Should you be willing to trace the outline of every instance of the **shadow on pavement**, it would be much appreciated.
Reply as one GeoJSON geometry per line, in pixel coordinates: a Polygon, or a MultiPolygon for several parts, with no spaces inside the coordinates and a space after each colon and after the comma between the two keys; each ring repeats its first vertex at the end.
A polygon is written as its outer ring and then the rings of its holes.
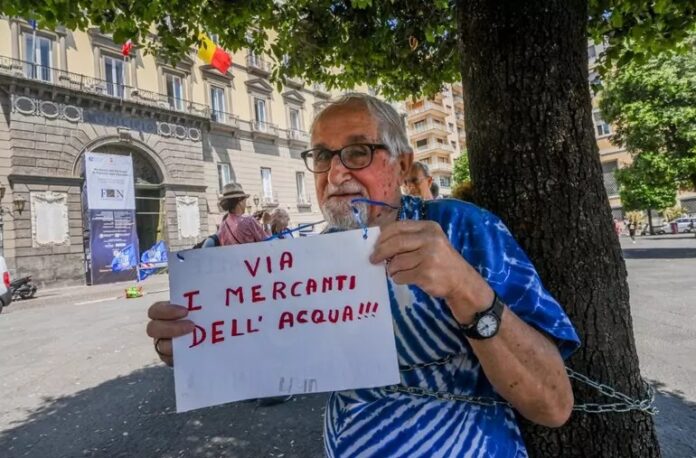
{"type": "Polygon", "coordinates": [[[624,248],[623,252],[624,258],[629,259],[683,259],[696,258],[696,248],[624,248]]]}
{"type": "Polygon", "coordinates": [[[649,381],[656,390],[655,403],[659,411],[655,418],[655,422],[663,458],[677,458],[696,457],[696,441],[693,437],[696,433],[696,402],[685,399],[681,393],[668,391],[663,383],[655,381],[649,381]]]}
{"type": "Polygon", "coordinates": [[[44,399],[44,404],[26,417],[0,432],[0,454],[4,457],[82,457],[86,456],[125,457],[319,457],[323,456],[322,423],[326,394],[295,397],[291,402],[270,407],[257,407],[255,403],[237,403],[180,414],[174,413],[173,375],[170,368],[154,365],[69,396],[44,399]]]}

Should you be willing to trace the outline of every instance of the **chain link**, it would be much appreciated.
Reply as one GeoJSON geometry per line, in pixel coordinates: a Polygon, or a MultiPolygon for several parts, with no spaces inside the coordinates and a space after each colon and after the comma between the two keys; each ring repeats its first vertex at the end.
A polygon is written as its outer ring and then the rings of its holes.
{"type": "MultiPolygon", "coordinates": [[[[586,376],[566,367],[567,375],[572,379],[596,389],[602,395],[621,401],[612,403],[587,403],[574,405],[573,410],[588,413],[643,411],[651,415],[658,413],[658,409],[654,405],[655,392],[651,385],[643,379],[642,380],[647,392],[647,397],[641,400],[636,400],[625,394],[607,385],[593,380],[586,376]]],[[[443,401],[463,402],[483,406],[511,406],[510,403],[489,397],[460,395],[444,391],[437,391],[416,387],[401,385],[392,385],[382,388],[389,393],[401,393],[421,397],[431,397],[443,401]]],[[[452,354],[440,359],[427,363],[420,363],[407,366],[400,366],[400,372],[409,372],[435,366],[440,366],[450,363],[457,355],[452,354]]]]}

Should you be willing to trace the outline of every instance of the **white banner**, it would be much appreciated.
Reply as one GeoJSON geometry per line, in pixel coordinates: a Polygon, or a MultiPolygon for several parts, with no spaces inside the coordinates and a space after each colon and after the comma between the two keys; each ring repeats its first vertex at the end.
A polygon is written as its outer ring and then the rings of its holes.
{"type": "Polygon", "coordinates": [[[195,333],[174,339],[176,405],[179,412],[228,402],[261,397],[375,387],[398,383],[400,379],[385,268],[369,263],[369,257],[379,233],[379,228],[371,228],[365,240],[360,230],[289,240],[279,240],[215,248],[205,248],[169,254],[170,301],[190,308],[189,317],[196,325],[195,333]]]}
{"type": "Polygon", "coordinates": [[[134,183],[132,157],[123,155],[115,155],[85,152],[85,171],[88,205],[88,210],[135,210],[134,183]]]}

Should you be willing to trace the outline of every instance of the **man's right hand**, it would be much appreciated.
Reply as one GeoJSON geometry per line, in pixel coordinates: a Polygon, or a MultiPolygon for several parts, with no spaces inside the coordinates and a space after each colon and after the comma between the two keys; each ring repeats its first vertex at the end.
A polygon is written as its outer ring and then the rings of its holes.
{"type": "Polygon", "coordinates": [[[194,323],[188,320],[183,320],[188,314],[188,310],[186,307],[169,303],[165,301],[161,301],[153,304],[148,311],[148,316],[150,320],[147,326],[147,334],[154,339],[154,342],[159,350],[159,358],[168,365],[173,367],[173,361],[172,338],[188,334],[194,331],[194,323]]]}

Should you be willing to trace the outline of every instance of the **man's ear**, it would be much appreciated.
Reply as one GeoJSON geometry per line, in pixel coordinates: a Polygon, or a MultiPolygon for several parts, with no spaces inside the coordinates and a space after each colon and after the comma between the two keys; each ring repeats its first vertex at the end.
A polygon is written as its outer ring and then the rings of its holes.
{"type": "Polygon", "coordinates": [[[407,176],[410,170],[413,163],[413,153],[400,153],[397,159],[399,163],[399,174],[400,172],[399,181],[401,183],[403,183],[407,176]]]}

